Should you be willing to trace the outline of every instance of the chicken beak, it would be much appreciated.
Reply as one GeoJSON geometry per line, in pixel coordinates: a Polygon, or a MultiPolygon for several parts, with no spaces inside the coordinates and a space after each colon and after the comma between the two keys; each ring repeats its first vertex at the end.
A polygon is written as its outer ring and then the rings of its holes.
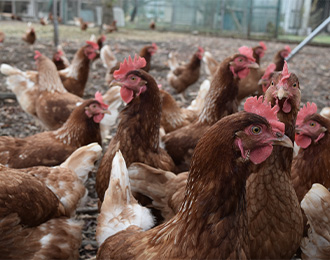
{"type": "Polygon", "coordinates": [[[266,81],[265,79],[261,79],[258,81],[258,85],[262,85],[267,82],[266,81]]]}
{"type": "Polygon", "coordinates": [[[259,66],[256,62],[252,62],[246,66],[249,68],[258,69],[259,67],[259,66]]]}
{"type": "Polygon", "coordinates": [[[283,88],[284,87],[280,87],[280,88],[277,93],[277,96],[279,100],[282,100],[283,97],[286,97],[286,93],[283,88]]]}
{"type": "Polygon", "coordinates": [[[121,82],[114,80],[112,81],[111,82],[109,86],[110,87],[116,86],[120,86],[121,87],[125,85],[121,82]]]}
{"type": "Polygon", "coordinates": [[[279,133],[277,133],[278,138],[274,139],[273,141],[273,145],[279,145],[284,147],[293,148],[293,144],[290,138],[286,135],[285,134],[283,135],[279,133]]]}

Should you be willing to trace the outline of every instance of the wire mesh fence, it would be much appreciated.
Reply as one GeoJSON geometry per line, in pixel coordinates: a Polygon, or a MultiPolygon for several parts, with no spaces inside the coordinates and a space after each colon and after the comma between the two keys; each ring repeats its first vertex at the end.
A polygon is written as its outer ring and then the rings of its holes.
{"type": "MultiPolygon", "coordinates": [[[[158,30],[212,33],[217,35],[254,36],[276,37],[280,34],[306,35],[315,28],[330,15],[330,0],[292,0],[288,1],[280,0],[57,0],[58,15],[62,18],[63,23],[71,23],[75,17],[81,17],[86,21],[93,22],[97,24],[101,24],[105,3],[117,9],[113,14],[115,20],[120,20],[120,25],[132,28],[148,29],[151,22],[154,21],[158,30]]],[[[51,12],[53,0],[12,0],[8,1],[0,0],[0,13],[14,13],[28,19],[37,19],[51,12]]],[[[324,31],[330,34],[330,25],[324,31]]]]}

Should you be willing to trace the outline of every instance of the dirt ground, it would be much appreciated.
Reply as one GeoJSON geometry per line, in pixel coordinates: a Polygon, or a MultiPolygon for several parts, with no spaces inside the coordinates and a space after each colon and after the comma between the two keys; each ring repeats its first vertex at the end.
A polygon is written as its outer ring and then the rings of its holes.
{"type": "MultiPolygon", "coordinates": [[[[188,61],[199,45],[206,50],[210,51],[219,62],[228,56],[235,53],[241,45],[254,46],[259,42],[239,39],[207,37],[205,36],[152,31],[135,31],[122,29],[118,32],[106,35],[107,39],[105,44],[109,44],[115,52],[119,61],[128,56],[137,53],[146,44],[154,42],[158,45],[159,49],[152,59],[152,67],[150,73],[163,88],[178,98],[173,89],[167,84],[166,77],[168,72],[167,61],[168,54],[173,51],[177,52],[180,60],[188,61]]],[[[307,46],[289,62],[289,70],[297,74],[300,81],[302,96],[302,104],[308,101],[317,103],[320,112],[322,107],[330,105],[329,97],[330,75],[330,48],[307,46]]],[[[31,70],[35,69],[33,57],[35,49],[44,54],[51,58],[54,50],[52,39],[52,25],[45,26],[35,25],[38,39],[32,48],[20,39],[26,29],[26,23],[0,22],[0,30],[6,32],[6,40],[0,48],[0,63],[6,63],[22,70],[31,70]]],[[[37,133],[43,130],[30,116],[23,112],[15,100],[9,98],[0,100],[0,135],[6,135],[18,137],[23,137],[37,133]]],[[[78,213],[77,218],[85,221],[83,241],[80,251],[81,259],[90,259],[95,256],[97,248],[95,241],[96,213],[95,175],[95,171],[90,177],[87,184],[89,191],[89,200],[86,208],[78,213]]],[[[97,34],[97,28],[89,29],[85,32],[81,32],[79,28],[60,25],[60,42],[70,61],[79,47],[83,45],[85,40],[88,40],[92,33],[97,34]]],[[[94,68],[91,68],[84,98],[91,98],[97,90],[105,93],[107,89],[105,82],[105,69],[99,61],[94,68]]],[[[267,66],[272,60],[273,55],[286,44],[268,41],[266,54],[261,61],[261,66],[267,66]]],[[[200,84],[206,77],[203,64],[201,71],[201,76],[198,82],[189,88],[187,92],[189,101],[194,97],[200,84]]],[[[6,78],[0,74],[0,92],[10,93],[6,85],[6,78]]],[[[289,44],[292,49],[296,46],[289,44]]]]}

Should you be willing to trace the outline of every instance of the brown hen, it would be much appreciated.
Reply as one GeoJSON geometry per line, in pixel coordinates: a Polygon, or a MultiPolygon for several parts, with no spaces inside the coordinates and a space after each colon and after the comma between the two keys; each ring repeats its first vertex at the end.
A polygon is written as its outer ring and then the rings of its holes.
{"type": "Polygon", "coordinates": [[[245,54],[237,54],[224,60],[218,68],[217,73],[213,79],[209,90],[205,99],[204,107],[198,119],[191,123],[170,133],[163,137],[163,141],[167,151],[173,159],[176,165],[180,167],[179,171],[184,171],[188,170],[192,153],[199,139],[207,130],[211,126],[224,116],[237,112],[238,104],[237,100],[238,86],[239,79],[245,77],[249,71],[249,68],[257,66],[252,55],[252,50],[246,47],[240,51],[245,54]]]}
{"type": "Polygon", "coordinates": [[[0,164],[0,254],[3,259],[77,259],[79,254],[78,250],[81,242],[81,232],[82,224],[73,219],[68,218],[74,214],[79,202],[87,192],[83,182],[87,179],[89,171],[93,168],[95,160],[99,158],[102,150],[100,146],[94,143],[94,144],[81,148],[74,152],[62,165],[55,167],[43,167],[41,166],[18,170],[7,168],[0,164]]]}
{"type": "MultiPolygon", "coordinates": [[[[272,144],[276,143],[292,147],[292,142],[279,131],[278,121],[273,119],[271,124],[263,117],[252,113],[252,108],[251,113],[243,112],[228,116],[222,119],[209,129],[201,139],[195,150],[189,175],[183,203],[178,213],[169,221],[148,231],[143,232],[141,227],[127,223],[126,219],[108,219],[102,223],[108,223],[108,230],[119,221],[126,223],[119,233],[117,228],[117,233],[107,238],[100,247],[96,259],[161,259],[245,259],[249,257],[247,220],[245,200],[245,183],[255,164],[259,164],[269,156],[272,150],[272,144]]],[[[127,187],[121,195],[129,194],[127,187]]],[[[109,212],[107,216],[112,216],[117,212],[109,212]]],[[[122,205],[123,212],[129,208],[122,205]]],[[[138,213],[130,211],[132,216],[138,213]]]]}
{"type": "Polygon", "coordinates": [[[64,86],[69,92],[74,94],[80,97],[83,97],[85,88],[88,79],[89,73],[89,65],[91,60],[95,59],[99,52],[99,47],[97,43],[89,41],[86,41],[87,44],[79,49],[75,54],[70,66],[65,69],[58,72],[60,76],[62,82],[64,86]]]}
{"type": "Polygon", "coordinates": [[[330,127],[330,120],[322,116],[317,113],[317,107],[315,103],[310,104],[308,103],[299,111],[296,126],[296,136],[295,140],[298,146],[300,147],[298,155],[293,159],[292,170],[292,181],[300,203],[305,195],[311,188],[314,183],[319,183],[328,188],[330,188],[330,177],[329,173],[330,165],[330,139],[329,135],[330,127]]]}
{"type": "Polygon", "coordinates": [[[0,136],[0,163],[13,168],[24,168],[38,165],[53,166],[62,163],[73,151],[82,146],[95,142],[101,144],[101,138],[99,122],[101,121],[104,115],[105,111],[97,100],[91,99],[84,102],[74,110],[68,119],[62,127],[55,131],[49,131],[40,133],[24,138],[17,138],[5,136],[0,136]]]}
{"type": "MultiPolygon", "coordinates": [[[[247,210],[250,242],[249,242],[251,258],[256,259],[291,259],[298,248],[302,237],[303,227],[302,216],[299,203],[291,182],[291,168],[293,156],[293,149],[284,147],[275,147],[271,156],[254,171],[248,179],[246,187],[247,210]]],[[[294,128],[300,102],[300,91],[298,77],[293,73],[289,73],[286,65],[282,72],[278,73],[273,76],[271,85],[265,95],[266,100],[270,102],[272,106],[279,105],[279,111],[277,114],[279,120],[285,124],[285,133],[293,142],[295,133],[294,128]]]]}
{"type": "Polygon", "coordinates": [[[128,166],[134,162],[143,162],[154,167],[172,171],[174,168],[174,163],[168,154],[159,145],[159,133],[161,113],[161,100],[158,86],[153,77],[142,69],[146,63],[145,59],[135,57],[133,62],[129,56],[129,61],[124,61],[121,65],[119,70],[115,71],[114,76],[117,80],[116,84],[120,85],[121,89],[120,93],[123,100],[127,105],[120,113],[120,121],[116,134],[112,139],[106,152],[102,159],[101,163],[96,176],[96,190],[100,201],[103,201],[104,194],[108,186],[109,180],[111,173],[111,164],[116,151],[120,149],[128,166]]]}

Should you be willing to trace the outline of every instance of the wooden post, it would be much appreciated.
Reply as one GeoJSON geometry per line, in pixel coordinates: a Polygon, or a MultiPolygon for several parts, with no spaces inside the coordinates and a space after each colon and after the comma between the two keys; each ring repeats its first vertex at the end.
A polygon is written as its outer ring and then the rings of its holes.
{"type": "Polygon", "coordinates": [[[58,26],[57,13],[57,0],[53,0],[53,16],[54,32],[54,43],[55,47],[58,46],[59,40],[58,26]]]}
{"type": "Polygon", "coordinates": [[[16,14],[16,5],[14,0],[12,0],[12,13],[15,14],[16,14]]]}

